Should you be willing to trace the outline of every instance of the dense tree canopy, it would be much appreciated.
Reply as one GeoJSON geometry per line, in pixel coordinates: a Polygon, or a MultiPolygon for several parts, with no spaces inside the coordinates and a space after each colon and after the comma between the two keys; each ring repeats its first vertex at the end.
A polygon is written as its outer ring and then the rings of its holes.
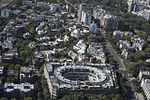
{"type": "Polygon", "coordinates": [[[93,99],[98,100],[124,100],[121,96],[120,94],[116,94],[106,95],[98,94],[100,95],[90,94],[85,94],[81,92],[79,93],[71,93],[61,98],[60,100],[95,100],[93,99]]]}

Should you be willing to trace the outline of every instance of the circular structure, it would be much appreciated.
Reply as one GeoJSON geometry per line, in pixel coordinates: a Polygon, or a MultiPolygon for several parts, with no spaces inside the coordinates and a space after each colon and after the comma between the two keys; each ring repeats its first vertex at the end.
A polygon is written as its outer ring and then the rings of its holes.
{"type": "Polygon", "coordinates": [[[96,84],[105,83],[107,80],[108,79],[107,74],[100,69],[94,67],[86,66],[62,66],[60,67],[56,69],[55,69],[54,73],[57,79],[64,83],[69,84],[75,85],[79,84],[83,85],[82,84],[84,85],[89,84],[96,84]]]}

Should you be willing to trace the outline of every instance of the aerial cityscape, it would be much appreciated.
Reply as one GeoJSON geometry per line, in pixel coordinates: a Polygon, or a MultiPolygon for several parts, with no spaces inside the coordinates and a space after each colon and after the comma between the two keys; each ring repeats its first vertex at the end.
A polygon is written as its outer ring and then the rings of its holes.
{"type": "Polygon", "coordinates": [[[150,0],[0,0],[0,100],[150,100],[150,0]]]}

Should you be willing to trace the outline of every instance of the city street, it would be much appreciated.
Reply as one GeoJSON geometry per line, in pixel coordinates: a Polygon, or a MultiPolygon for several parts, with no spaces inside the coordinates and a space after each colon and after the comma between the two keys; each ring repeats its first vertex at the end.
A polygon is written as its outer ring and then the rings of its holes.
{"type": "Polygon", "coordinates": [[[118,67],[119,70],[116,71],[118,71],[122,74],[123,78],[127,79],[126,80],[126,83],[128,87],[127,91],[128,89],[128,92],[127,96],[129,96],[126,98],[130,98],[130,100],[143,100],[145,99],[142,99],[141,95],[140,98],[140,99],[139,98],[139,96],[135,95],[134,92],[133,87],[132,89],[133,85],[133,84],[130,80],[129,74],[128,73],[123,63],[123,60],[117,55],[116,51],[115,51],[110,43],[106,38],[105,31],[103,31],[102,34],[105,39],[106,45],[106,47],[109,51],[113,57],[114,59],[118,64],[119,65],[115,67],[118,67]]]}

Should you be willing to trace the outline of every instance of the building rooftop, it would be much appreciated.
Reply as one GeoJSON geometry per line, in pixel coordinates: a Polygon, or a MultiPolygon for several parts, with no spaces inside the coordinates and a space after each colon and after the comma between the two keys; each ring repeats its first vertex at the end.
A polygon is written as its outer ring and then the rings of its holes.
{"type": "Polygon", "coordinates": [[[33,68],[27,67],[21,67],[20,72],[25,73],[31,73],[32,69],[33,68]]]}
{"type": "Polygon", "coordinates": [[[46,69],[47,67],[48,72],[52,72],[53,70],[53,68],[51,64],[46,64],[46,69]]]}
{"type": "Polygon", "coordinates": [[[15,83],[5,83],[4,86],[4,91],[7,92],[11,92],[17,89],[18,89],[23,92],[28,92],[32,90],[33,88],[34,90],[34,85],[29,83],[13,84],[15,83]]]}
{"type": "Polygon", "coordinates": [[[0,74],[3,74],[4,66],[0,66],[0,74]]]}

